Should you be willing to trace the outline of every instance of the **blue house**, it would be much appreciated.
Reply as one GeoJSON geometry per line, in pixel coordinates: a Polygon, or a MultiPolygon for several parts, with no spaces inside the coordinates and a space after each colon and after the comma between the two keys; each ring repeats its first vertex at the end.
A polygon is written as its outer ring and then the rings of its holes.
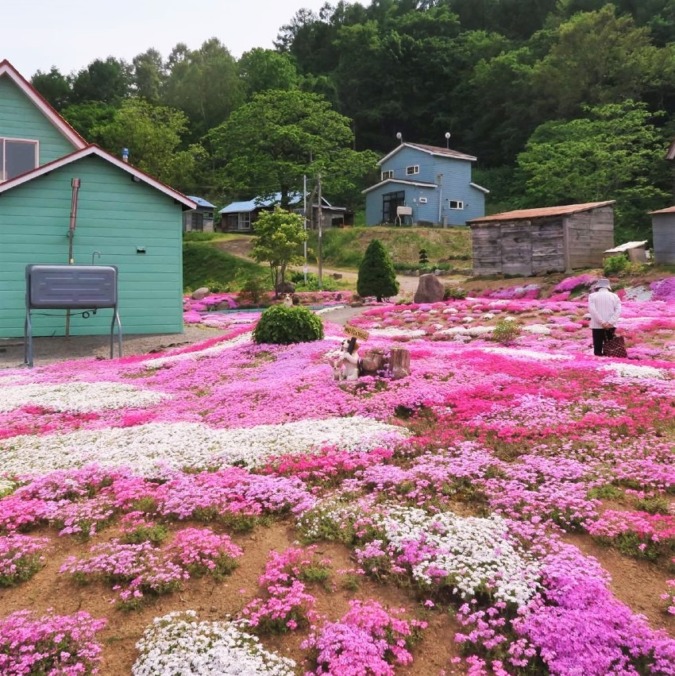
{"type": "Polygon", "coordinates": [[[482,217],[485,213],[485,195],[490,191],[472,182],[472,164],[477,158],[448,148],[412,143],[403,143],[380,160],[381,181],[363,191],[366,196],[366,225],[390,224],[463,225],[469,220],[482,217]]]}

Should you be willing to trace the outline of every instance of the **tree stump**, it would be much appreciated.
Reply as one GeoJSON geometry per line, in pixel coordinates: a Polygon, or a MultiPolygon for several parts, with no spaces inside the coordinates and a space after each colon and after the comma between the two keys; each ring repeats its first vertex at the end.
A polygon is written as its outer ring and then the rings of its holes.
{"type": "Polygon", "coordinates": [[[364,375],[376,375],[384,369],[385,363],[385,356],[383,350],[379,349],[372,349],[365,353],[362,359],[362,369],[364,375]]]}
{"type": "Polygon", "coordinates": [[[391,371],[393,379],[400,379],[410,375],[410,354],[408,349],[396,347],[391,349],[389,359],[389,367],[391,371]]]}

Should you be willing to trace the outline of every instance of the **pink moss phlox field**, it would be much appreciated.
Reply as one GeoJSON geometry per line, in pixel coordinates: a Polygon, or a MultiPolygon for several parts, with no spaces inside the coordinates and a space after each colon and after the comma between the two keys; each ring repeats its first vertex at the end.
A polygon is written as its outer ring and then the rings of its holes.
{"type": "Polygon", "coordinates": [[[392,676],[396,673],[395,665],[411,665],[413,658],[410,649],[419,638],[420,634],[427,626],[425,622],[403,619],[404,609],[386,609],[376,600],[363,601],[353,600],[350,604],[350,609],[342,619],[336,622],[327,622],[320,629],[316,629],[303,644],[303,648],[312,651],[314,668],[305,675],[342,674],[353,676],[366,673],[392,676]]]}
{"type": "MultiPolygon", "coordinates": [[[[249,337],[258,313],[210,312],[216,305],[238,302],[216,297],[201,306],[186,301],[186,321],[217,322],[226,335],[187,347],[111,360],[83,360],[2,372],[0,404],[0,583],[22,585],[42,564],[40,557],[59,536],[91,541],[88,555],[66,559],[61,572],[113,587],[119,604],[129,609],[190,583],[192,576],[228,574],[242,556],[229,534],[259,529],[273,518],[311,543],[332,540],[348,547],[358,574],[412,590],[439,612],[455,614],[462,667],[469,674],[673,674],[673,641],[612,595],[608,577],[597,562],[562,542],[572,532],[593,547],[590,536],[617,555],[647,559],[661,582],[658,612],[675,614],[673,564],[674,516],[664,510],[675,489],[672,436],[675,372],[673,282],[652,284],[648,301],[625,293],[619,330],[629,343],[629,359],[593,358],[585,292],[593,279],[564,279],[550,298],[534,298],[534,289],[499,290],[497,294],[428,304],[377,305],[352,320],[371,333],[361,349],[406,347],[411,357],[411,375],[397,380],[369,376],[352,383],[334,381],[327,356],[344,336],[344,327],[325,322],[325,340],[288,346],[254,345],[249,337]],[[509,345],[491,339],[496,323],[515,320],[521,332],[509,345]],[[365,429],[365,423],[391,426],[372,443],[367,431],[346,443],[348,429],[365,429]],[[223,450],[229,433],[251,454],[234,460],[223,450]],[[339,434],[311,444],[318,429],[339,425],[339,434]],[[264,428],[271,432],[263,449],[250,440],[264,428]],[[153,465],[138,460],[150,448],[153,465]],[[126,453],[133,438],[144,442],[126,453]],[[106,526],[121,537],[110,541],[106,526]]],[[[329,567],[311,547],[271,553],[256,596],[241,613],[257,633],[310,631],[304,648],[311,673],[387,673],[409,663],[417,625],[375,601],[356,602],[341,620],[319,618],[311,586],[329,579],[329,567]]]]}
{"type": "Polygon", "coordinates": [[[313,610],[317,599],[306,591],[305,580],[309,579],[307,571],[311,568],[325,569],[329,562],[317,560],[315,547],[303,548],[292,547],[282,552],[271,551],[264,572],[258,580],[262,594],[254,599],[242,609],[241,614],[250,624],[254,628],[261,632],[283,633],[307,627],[316,620],[318,614],[313,610]]]}
{"type": "Polygon", "coordinates": [[[95,639],[95,635],[105,627],[107,621],[93,618],[85,611],[63,616],[50,613],[38,617],[29,611],[18,611],[0,619],[0,673],[15,676],[28,676],[32,674],[50,674],[68,676],[79,674],[99,674],[102,647],[95,639]]]}

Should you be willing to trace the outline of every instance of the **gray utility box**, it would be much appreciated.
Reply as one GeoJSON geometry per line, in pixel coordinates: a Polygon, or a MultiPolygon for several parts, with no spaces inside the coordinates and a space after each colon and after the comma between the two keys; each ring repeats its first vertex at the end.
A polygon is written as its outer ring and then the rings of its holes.
{"type": "Polygon", "coordinates": [[[117,307],[117,268],[113,266],[65,265],[28,265],[26,269],[27,285],[27,306],[36,309],[91,309],[117,307]]]}
{"type": "Polygon", "coordinates": [[[82,310],[85,317],[87,310],[95,311],[102,308],[113,308],[110,339],[110,356],[113,357],[114,327],[118,326],[119,354],[122,355],[122,330],[117,308],[118,300],[118,271],[116,266],[86,265],[45,265],[35,264],[26,266],[26,311],[25,334],[25,364],[33,365],[31,310],[45,309],[66,310],[82,310]]]}

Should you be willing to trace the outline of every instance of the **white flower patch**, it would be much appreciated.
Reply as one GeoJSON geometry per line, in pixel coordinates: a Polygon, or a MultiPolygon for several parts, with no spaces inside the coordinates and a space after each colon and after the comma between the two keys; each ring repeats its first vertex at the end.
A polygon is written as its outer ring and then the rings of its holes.
{"type": "Polygon", "coordinates": [[[325,447],[334,447],[351,452],[362,452],[400,441],[408,435],[407,430],[363,417],[336,418],[232,429],[215,429],[199,423],[153,423],[131,427],[76,431],[68,434],[18,436],[0,442],[0,471],[10,474],[32,474],[85,466],[92,463],[107,467],[127,467],[144,476],[158,476],[172,470],[241,464],[251,468],[261,465],[271,456],[310,453],[325,447]]]}
{"type": "Polygon", "coordinates": [[[476,326],[472,327],[453,327],[437,332],[442,335],[461,336],[477,337],[491,333],[494,331],[494,327],[488,326],[476,326]]]}
{"type": "Polygon", "coordinates": [[[519,359],[544,361],[567,360],[574,358],[570,355],[566,355],[547,352],[540,352],[526,349],[501,347],[486,347],[482,349],[486,352],[502,355],[519,359]]]}
{"type": "Polygon", "coordinates": [[[348,307],[347,305],[334,305],[336,306],[331,306],[319,309],[318,310],[314,310],[314,314],[319,315],[325,314],[330,312],[348,307]]]}
{"type": "Polygon", "coordinates": [[[487,312],[482,315],[482,319],[486,320],[490,320],[494,318],[495,316],[495,314],[491,312],[487,312]]]}
{"type": "Polygon", "coordinates": [[[371,336],[392,337],[406,337],[415,338],[425,336],[425,331],[421,329],[404,329],[393,327],[389,327],[391,328],[376,329],[369,332],[371,336]]]}
{"type": "Polygon", "coordinates": [[[251,341],[252,336],[252,332],[246,332],[230,340],[221,342],[210,347],[197,351],[186,352],[148,360],[143,362],[142,366],[146,368],[159,368],[172,363],[189,360],[194,360],[206,357],[217,355],[224,351],[251,341]]]}
{"type": "Polygon", "coordinates": [[[171,396],[164,393],[141,389],[128,384],[105,382],[69,382],[58,384],[34,384],[3,387],[0,391],[0,412],[7,412],[28,405],[37,406],[54,411],[87,413],[109,409],[132,408],[140,408],[154,405],[171,396]]]}
{"type": "Polygon", "coordinates": [[[458,313],[458,311],[456,308],[450,307],[452,308],[447,308],[443,310],[443,314],[449,314],[454,315],[458,313]]]}
{"type": "Polygon", "coordinates": [[[442,571],[444,577],[453,581],[455,592],[468,599],[487,587],[492,589],[495,598],[522,606],[537,592],[540,565],[508,539],[506,521],[497,515],[488,518],[462,517],[447,512],[429,516],[424,510],[391,505],[381,514],[376,514],[375,518],[384,529],[388,541],[399,551],[403,551],[413,542],[423,543],[426,557],[412,568],[413,577],[421,583],[432,585],[439,580],[438,575],[430,575],[430,571],[442,571]]]}
{"type": "Polygon", "coordinates": [[[552,330],[548,327],[540,324],[522,325],[522,330],[529,333],[537,335],[550,335],[552,330]]]}
{"type": "Polygon", "coordinates": [[[136,646],[140,654],[132,668],[132,676],[156,676],[160,674],[170,674],[174,676],[275,676],[291,676],[295,674],[296,662],[263,649],[258,638],[243,631],[246,625],[229,621],[215,622],[197,621],[196,611],[189,610],[182,612],[174,612],[155,619],[136,646]]]}
{"type": "Polygon", "coordinates": [[[654,367],[620,363],[609,363],[601,365],[600,369],[606,371],[610,371],[624,378],[633,379],[645,379],[643,378],[664,380],[668,377],[665,371],[654,367]]]}

